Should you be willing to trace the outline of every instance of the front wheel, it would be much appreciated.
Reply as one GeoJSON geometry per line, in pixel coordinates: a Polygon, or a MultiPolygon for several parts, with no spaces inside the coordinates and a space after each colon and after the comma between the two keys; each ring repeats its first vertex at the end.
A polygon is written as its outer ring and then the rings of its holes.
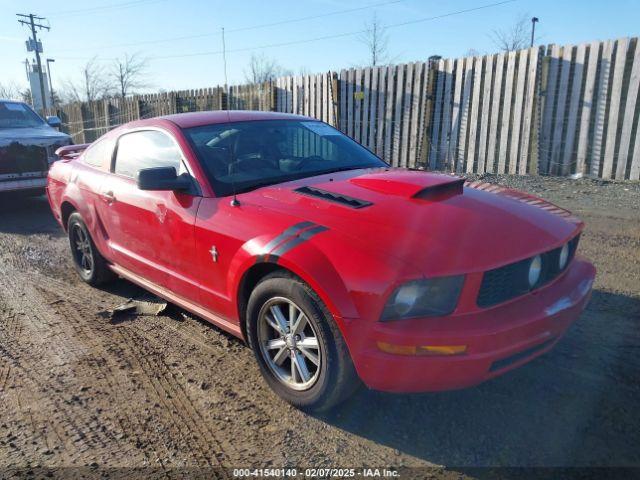
{"type": "Polygon", "coordinates": [[[251,295],[247,311],[249,341],[266,381],[275,392],[294,406],[307,410],[326,410],[347,398],[360,384],[344,340],[333,318],[315,292],[298,278],[279,272],[268,276],[260,282],[251,295]]]}
{"type": "Polygon", "coordinates": [[[111,280],[114,276],[108,266],[107,262],[97,249],[80,214],[75,212],[70,215],[67,228],[72,256],[75,269],[83,281],[93,286],[97,286],[111,280]]]}

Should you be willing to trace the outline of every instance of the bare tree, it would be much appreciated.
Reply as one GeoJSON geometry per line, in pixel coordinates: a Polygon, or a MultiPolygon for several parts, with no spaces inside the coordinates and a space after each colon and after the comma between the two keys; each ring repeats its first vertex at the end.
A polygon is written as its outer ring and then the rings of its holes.
{"type": "Polygon", "coordinates": [[[291,72],[279,65],[277,61],[267,57],[263,54],[252,54],[249,65],[248,70],[245,70],[245,79],[247,83],[262,83],[283,76],[291,74],[291,72]]]}
{"type": "Polygon", "coordinates": [[[22,100],[21,90],[15,82],[11,81],[7,83],[0,83],[0,99],[15,100],[22,100]]]}
{"type": "Polygon", "coordinates": [[[139,57],[138,54],[131,55],[126,54],[123,58],[115,60],[111,71],[111,75],[117,87],[119,96],[125,97],[134,93],[137,89],[150,87],[150,85],[146,80],[148,63],[147,59],[139,57]]]}
{"type": "Polygon", "coordinates": [[[26,88],[24,89],[19,91],[19,99],[25,103],[32,104],[32,95],[31,90],[30,88],[26,88]]]}
{"type": "Polygon", "coordinates": [[[365,30],[358,36],[358,40],[366,46],[369,56],[368,62],[370,66],[380,65],[389,61],[389,55],[388,51],[389,39],[386,28],[380,21],[375,11],[370,20],[365,23],[365,30]]]}
{"type": "Polygon", "coordinates": [[[97,58],[95,56],[84,65],[81,71],[82,76],[80,82],[65,81],[61,95],[64,100],[68,102],[81,101],[93,101],[102,99],[111,96],[114,90],[113,84],[108,74],[103,66],[99,64],[97,58]]]}
{"type": "Polygon", "coordinates": [[[494,29],[491,35],[491,37],[496,47],[503,51],[511,51],[523,49],[529,47],[530,36],[529,15],[523,14],[511,27],[504,29],[494,29]]]}

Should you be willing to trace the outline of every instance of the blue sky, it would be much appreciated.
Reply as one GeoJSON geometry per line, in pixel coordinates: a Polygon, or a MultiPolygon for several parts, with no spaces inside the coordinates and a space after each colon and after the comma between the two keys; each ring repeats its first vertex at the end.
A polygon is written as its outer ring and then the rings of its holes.
{"type": "MultiPolygon", "coordinates": [[[[95,2],[72,0],[53,2],[49,0],[0,0],[0,83],[15,82],[26,87],[23,61],[28,57],[24,44],[29,32],[16,21],[15,13],[36,13],[49,18],[51,30],[42,34],[46,57],[57,59],[52,69],[54,88],[64,79],[78,80],[81,65],[96,54],[105,67],[112,58],[135,53],[148,57],[189,56],[151,59],[149,63],[148,79],[152,86],[149,90],[200,88],[224,83],[221,49],[221,26],[228,32],[226,36],[229,84],[242,82],[252,53],[263,54],[296,73],[300,71],[317,72],[359,65],[366,62],[367,50],[355,35],[344,35],[362,30],[374,10],[382,23],[390,25],[436,16],[493,3],[500,0],[398,0],[394,2],[381,0],[283,0],[279,1],[239,0],[99,0],[95,2]],[[353,11],[285,24],[233,31],[238,29],[349,10],[353,11]],[[305,42],[262,49],[257,47],[290,42],[305,42]],[[335,35],[340,37],[308,42],[304,40],[335,35]],[[166,38],[201,36],[170,41],[166,38]],[[214,52],[206,55],[193,55],[203,52],[214,52]]],[[[451,16],[388,29],[390,53],[396,62],[423,60],[434,54],[450,57],[462,56],[472,48],[484,54],[496,51],[490,35],[493,29],[509,26],[524,14],[541,18],[537,28],[538,43],[568,44],[638,35],[640,21],[640,0],[518,0],[511,3],[451,16]]]]}

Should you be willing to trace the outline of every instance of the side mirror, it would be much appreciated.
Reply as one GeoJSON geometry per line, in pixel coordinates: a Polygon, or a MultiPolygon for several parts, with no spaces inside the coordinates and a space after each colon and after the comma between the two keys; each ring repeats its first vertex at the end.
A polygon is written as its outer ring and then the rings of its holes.
{"type": "Polygon", "coordinates": [[[178,191],[189,190],[191,187],[191,182],[188,173],[178,176],[174,167],[154,167],[139,170],[136,179],[138,188],[141,190],[164,191],[178,191]]]}
{"type": "Polygon", "coordinates": [[[46,116],[46,121],[48,125],[54,128],[58,128],[60,127],[62,123],[59,117],[55,116],[46,116]]]}

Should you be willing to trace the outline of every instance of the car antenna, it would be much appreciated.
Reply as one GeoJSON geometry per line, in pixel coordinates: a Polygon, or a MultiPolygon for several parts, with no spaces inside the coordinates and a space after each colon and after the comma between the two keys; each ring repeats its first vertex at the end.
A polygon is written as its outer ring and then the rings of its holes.
{"type": "MultiPolygon", "coordinates": [[[[232,176],[232,183],[233,197],[230,203],[231,207],[236,207],[240,206],[240,202],[237,198],[237,193],[236,188],[235,177],[233,173],[232,176]]],[[[233,154],[231,149],[230,147],[229,152],[229,153],[232,159],[231,165],[233,165],[233,154]]]]}

